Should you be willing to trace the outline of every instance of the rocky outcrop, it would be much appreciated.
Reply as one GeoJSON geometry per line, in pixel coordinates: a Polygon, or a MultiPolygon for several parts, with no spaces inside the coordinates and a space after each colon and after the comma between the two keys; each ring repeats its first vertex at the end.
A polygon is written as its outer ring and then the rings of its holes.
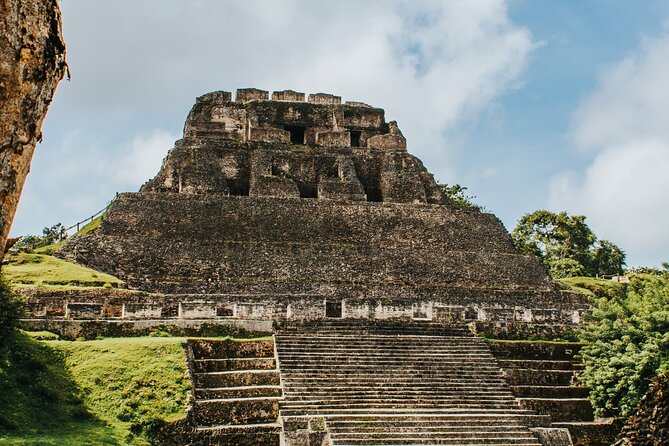
{"type": "Polygon", "coordinates": [[[0,257],[3,252],[36,145],[42,139],[41,126],[56,88],[66,71],[65,56],[65,45],[62,37],[60,9],[56,0],[0,0],[0,185],[0,257]]]}
{"type": "Polygon", "coordinates": [[[634,414],[629,418],[617,440],[614,446],[657,446],[669,444],[669,373],[665,373],[657,378],[651,385],[649,390],[640,402],[634,414]]]}

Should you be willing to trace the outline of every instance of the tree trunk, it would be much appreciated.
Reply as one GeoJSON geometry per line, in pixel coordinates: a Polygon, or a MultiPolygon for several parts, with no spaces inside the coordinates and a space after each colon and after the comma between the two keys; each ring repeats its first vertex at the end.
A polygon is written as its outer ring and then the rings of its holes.
{"type": "Polygon", "coordinates": [[[0,0],[0,206],[0,259],[4,255],[7,239],[36,145],[41,139],[41,126],[56,88],[66,71],[65,46],[62,36],[60,11],[57,0],[0,0]]]}

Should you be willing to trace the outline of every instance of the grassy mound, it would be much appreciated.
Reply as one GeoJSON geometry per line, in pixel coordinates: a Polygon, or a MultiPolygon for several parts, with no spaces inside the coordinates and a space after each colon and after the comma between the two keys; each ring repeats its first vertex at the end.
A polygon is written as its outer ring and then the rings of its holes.
{"type": "Polygon", "coordinates": [[[57,351],[22,334],[17,334],[12,341],[11,347],[3,357],[0,371],[0,444],[17,445],[116,445],[122,444],[117,432],[100,420],[87,410],[75,380],[65,364],[63,356],[57,351]]]}
{"type": "Polygon", "coordinates": [[[119,287],[123,285],[122,281],[113,276],[60,259],[52,256],[32,253],[20,253],[9,257],[10,263],[3,266],[3,272],[6,278],[14,285],[30,285],[34,286],[66,288],[71,287],[119,287]]]}
{"type": "Polygon", "coordinates": [[[81,342],[55,341],[41,342],[19,333],[0,372],[0,444],[23,445],[146,445],[152,429],[167,421],[184,417],[190,382],[186,375],[186,364],[182,338],[166,337],[120,338],[81,342]]]}
{"type": "Polygon", "coordinates": [[[623,290],[624,286],[623,284],[610,280],[591,277],[570,277],[568,278],[556,279],[556,281],[574,291],[598,297],[609,296],[613,293],[617,293],[623,290]]]}

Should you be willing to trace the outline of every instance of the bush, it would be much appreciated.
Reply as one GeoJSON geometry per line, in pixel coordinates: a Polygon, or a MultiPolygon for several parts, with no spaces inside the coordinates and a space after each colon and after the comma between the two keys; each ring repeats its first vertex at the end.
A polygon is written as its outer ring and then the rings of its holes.
{"type": "Polygon", "coordinates": [[[669,278],[661,276],[635,276],[621,293],[595,299],[589,318],[582,331],[581,337],[586,344],[581,351],[581,357],[586,366],[581,379],[582,383],[591,388],[590,399],[601,415],[625,416],[629,415],[648,388],[651,382],[658,374],[669,370],[669,278]]]}
{"type": "Polygon", "coordinates": [[[4,350],[11,335],[16,329],[19,319],[25,315],[25,303],[21,296],[14,292],[9,283],[0,272],[0,350],[4,350]]]}

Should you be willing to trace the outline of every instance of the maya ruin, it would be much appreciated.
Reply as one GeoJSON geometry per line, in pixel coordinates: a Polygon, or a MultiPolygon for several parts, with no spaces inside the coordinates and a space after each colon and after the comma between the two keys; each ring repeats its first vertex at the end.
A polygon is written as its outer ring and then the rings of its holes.
{"type": "Polygon", "coordinates": [[[323,446],[366,445],[609,445],[620,426],[595,420],[585,388],[577,384],[579,344],[540,342],[512,344],[486,342],[485,334],[503,335],[515,340],[557,335],[577,329],[589,304],[584,296],[565,290],[552,281],[539,257],[517,254],[508,232],[494,215],[452,204],[419,159],[413,156],[397,122],[386,119],[384,110],[329,94],[241,89],[235,93],[217,91],[198,97],[186,120],[182,137],[168,154],[159,172],[135,193],[122,193],[111,202],[98,229],[70,239],[56,255],[121,279],[127,287],[89,290],[32,290],[27,327],[58,332],[72,339],[87,333],[142,334],[154,327],[173,327],[192,337],[218,326],[275,338],[243,343],[190,339],[186,351],[193,388],[188,418],[164,427],[162,444],[323,446]]]}

